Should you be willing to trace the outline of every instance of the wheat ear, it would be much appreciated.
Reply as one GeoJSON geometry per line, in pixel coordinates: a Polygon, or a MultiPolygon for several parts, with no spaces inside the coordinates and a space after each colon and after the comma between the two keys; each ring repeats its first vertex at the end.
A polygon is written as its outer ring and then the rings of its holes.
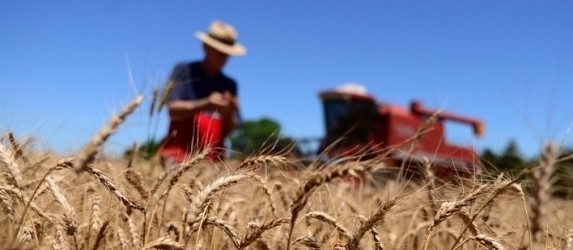
{"type": "Polygon", "coordinates": [[[102,225],[99,230],[94,244],[92,248],[92,250],[94,250],[98,249],[101,243],[105,237],[107,232],[107,228],[109,224],[108,220],[107,222],[106,220],[102,225]]]}
{"type": "Polygon", "coordinates": [[[429,245],[428,246],[432,233],[433,229],[442,222],[453,215],[455,213],[459,211],[463,208],[469,205],[486,191],[489,186],[488,184],[484,184],[479,186],[475,191],[469,194],[465,197],[457,201],[443,202],[439,208],[434,218],[433,224],[427,229],[427,233],[426,237],[424,241],[424,250],[427,250],[429,245]]]}
{"type": "MultiPolygon", "coordinates": [[[[50,168],[37,185],[29,199],[26,201],[22,195],[22,201],[26,204],[23,212],[20,218],[18,229],[17,228],[18,231],[23,222],[27,213],[29,207],[31,207],[37,212],[41,212],[36,206],[32,204],[32,202],[38,192],[39,189],[42,185],[45,180],[53,171],[58,170],[65,168],[69,168],[69,169],[73,168],[73,159],[71,158],[70,158],[58,161],[56,165],[50,168]]],[[[46,218],[42,213],[39,214],[43,217],[46,218]]]]}
{"type": "Polygon", "coordinates": [[[464,207],[468,206],[472,202],[484,193],[489,188],[489,184],[484,184],[479,186],[476,190],[465,197],[457,201],[444,202],[439,208],[434,218],[434,222],[432,226],[427,230],[430,231],[439,224],[464,207]]]}
{"type": "Polygon", "coordinates": [[[502,244],[498,242],[495,238],[484,235],[477,235],[472,238],[475,240],[483,246],[490,250],[502,250],[506,249],[502,244]]]}
{"type": "Polygon", "coordinates": [[[303,245],[312,249],[321,249],[321,245],[314,237],[306,236],[302,236],[296,239],[295,240],[293,244],[294,244],[298,243],[303,245]]]}
{"type": "Polygon", "coordinates": [[[456,241],[454,242],[452,250],[454,249],[456,245],[460,240],[463,235],[468,228],[472,226],[474,221],[478,216],[488,205],[493,203],[494,199],[514,183],[517,179],[502,181],[501,180],[501,174],[500,176],[500,180],[495,183],[493,188],[493,192],[492,193],[485,203],[479,208],[475,214],[469,221],[464,224],[466,224],[464,228],[456,239],[456,241]]]}
{"type": "Polygon", "coordinates": [[[436,178],[434,173],[432,169],[432,165],[431,164],[427,158],[424,158],[425,174],[424,178],[427,186],[426,185],[427,190],[426,190],[433,214],[435,214],[438,208],[437,207],[435,198],[433,193],[436,189],[435,180],[436,178]]]}
{"type": "Polygon", "coordinates": [[[354,164],[347,164],[336,168],[328,172],[320,173],[322,172],[314,173],[311,177],[299,190],[291,206],[291,219],[289,232],[287,238],[287,250],[291,249],[290,248],[290,241],[294,227],[294,224],[300,212],[306,204],[308,199],[317,188],[323,184],[331,181],[335,179],[347,176],[354,175],[358,172],[363,170],[362,166],[354,164]]]}
{"type": "Polygon", "coordinates": [[[190,229],[187,234],[191,234],[198,229],[199,223],[206,215],[208,207],[212,200],[214,196],[218,191],[228,187],[250,177],[252,174],[236,174],[233,175],[222,177],[207,186],[202,190],[198,193],[197,198],[194,203],[191,204],[190,211],[193,211],[193,214],[187,219],[187,223],[190,229]]]}
{"type": "Polygon", "coordinates": [[[557,146],[553,143],[547,144],[542,153],[539,167],[533,172],[535,182],[536,190],[533,194],[533,198],[530,205],[531,211],[530,217],[531,232],[534,238],[540,233],[542,232],[542,222],[546,213],[546,209],[545,205],[549,202],[550,198],[551,178],[555,168],[555,164],[558,153],[557,146]]]}
{"type": "Polygon", "coordinates": [[[279,165],[283,165],[288,163],[288,159],[286,157],[277,155],[260,155],[256,156],[251,156],[246,159],[239,165],[238,169],[241,169],[270,163],[271,164],[279,165]]]}
{"type": "Polygon", "coordinates": [[[133,143],[131,150],[131,154],[126,165],[126,169],[127,169],[124,175],[128,183],[133,186],[140,195],[141,196],[143,200],[147,200],[149,196],[149,192],[143,187],[142,182],[142,180],[141,175],[134,171],[132,167],[134,162],[137,155],[137,149],[138,151],[137,143],[133,143]]]}
{"type": "Polygon", "coordinates": [[[166,105],[169,99],[171,92],[175,86],[174,82],[170,80],[161,91],[161,95],[159,99],[159,102],[157,106],[157,111],[160,112],[161,112],[162,108],[166,105]]]}
{"type": "Polygon", "coordinates": [[[139,95],[130,103],[118,114],[112,117],[108,124],[105,125],[80,152],[77,157],[76,172],[81,172],[90,167],[90,164],[94,162],[96,157],[105,141],[116,131],[120,124],[122,124],[129,115],[140,105],[143,100],[143,96],[139,95]]]}
{"type": "Polygon", "coordinates": [[[250,223],[248,228],[252,229],[249,234],[246,235],[239,245],[238,249],[243,249],[247,247],[256,240],[260,238],[263,233],[271,229],[281,225],[287,223],[291,220],[284,218],[281,219],[276,219],[266,223],[262,224],[262,225],[250,223]]]}
{"type": "Polygon", "coordinates": [[[352,250],[359,248],[360,242],[364,235],[367,231],[374,228],[379,225],[383,222],[386,215],[390,210],[393,207],[397,204],[397,199],[391,199],[383,205],[380,204],[375,211],[369,218],[364,221],[360,227],[353,235],[351,239],[348,244],[348,249],[352,250]]]}
{"type": "Polygon", "coordinates": [[[120,191],[118,189],[104,173],[97,169],[91,166],[84,168],[84,170],[101,183],[109,191],[121,201],[123,205],[129,208],[136,209],[136,210],[145,211],[145,208],[137,204],[120,191]]]}
{"type": "Polygon", "coordinates": [[[183,245],[183,244],[174,241],[168,237],[161,237],[149,243],[142,248],[145,249],[151,249],[172,250],[183,250],[185,249],[183,245]]]}
{"type": "Polygon", "coordinates": [[[143,187],[142,180],[141,176],[132,169],[130,167],[125,173],[125,178],[129,184],[131,184],[136,190],[139,194],[143,200],[147,200],[149,197],[149,192],[143,187]]]}
{"type": "Polygon", "coordinates": [[[5,163],[2,165],[5,165],[9,172],[11,178],[14,183],[14,187],[21,188],[22,180],[22,174],[19,166],[15,160],[4,146],[0,142],[0,162],[5,163]]]}
{"type": "Polygon", "coordinates": [[[75,218],[75,212],[74,208],[70,205],[65,196],[59,187],[51,177],[47,177],[46,182],[54,197],[63,209],[64,208],[63,224],[66,230],[66,234],[71,236],[75,238],[77,231],[78,226],[77,222],[75,218]]]}
{"type": "Polygon", "coordinates": [[[101,200],[100,196],[96,193],[92,186],[88,186],[87,192],[88,196],[92,197],[92,202],[90,214],[88,224],[88,230],[85,236],[85,241],[87,246],[91,245],[90,244],[91,236],[91,230],[99,230],[102,225],[100,214],[101,214],[101,200]]]}
{"type": "Polygon", "coordinates": [[[197,164],[207,156],[211,151],[211,149],[207,147],[207,148],[196,154],[187,158],[187,160],[180,164],[176,171],[172,174],[170,179],[169,180],[167,188],[161,195],[159,199],[160,200],[162,200],[171,190],[179,180],[183,174],[190,170],[191,168],[197,164]]]}
{"type": "Polygon", "coordinates": [[[264,179],[257,175],[253,175],[253,179],[258,182],[259,182],[260,186],[264,193],[266,198],[267,198],[273,217],[277,217],[277,215],[276,208],[272,199],[272,193],[270,189],[268,188],[267,183],[264,179]]]}
{"type": "Polygon", "coordinates": [[[3,207],[3,211],[7,216],[8,218],[11,223],[16,223],[15,215],[15,211],[11,201],[7,198],[8,194],[5,191],[1,190],[0,191],[0,205],[1,203],[3,207]]]}
{"type": "Polygon", "coordinates": [[[305,217],[312,218],[325,223],[330,226],[334,228],[344,239],[348,240],[352,238],[352,237],[347,229],[343,226],[336,222],[336,219],[335,219],[329,215],[323,212],[315,211],[305,214],[305,217]]]}
{"type": "Polygon", "coordinates": [[[239,235],[234,228],[225,221],[212,217],[210,218],[205,219],[204,223],[207,224],[212,225],[217,227],[227,234],[227,235],[233,244],[238,249],[241,242],[241,240],[239,235]]]}
{"type": "Polygon", "coordinates": [[[573,250],[573,229],[569,229],[568,234],[566,236],[566,250],[573,250]]]}
{"type": "Polygon", "coordinates": [[[22,145],[18,142],[14,136],[13,132],[9,132],[8,134],[8,138],[13,149],[15,153],[15,159],[17,159],[21,158],[24,162],[25,164],[29,164],[31,162],[30,161],[26,156],[23,151],[23,149],[22,145]]]}

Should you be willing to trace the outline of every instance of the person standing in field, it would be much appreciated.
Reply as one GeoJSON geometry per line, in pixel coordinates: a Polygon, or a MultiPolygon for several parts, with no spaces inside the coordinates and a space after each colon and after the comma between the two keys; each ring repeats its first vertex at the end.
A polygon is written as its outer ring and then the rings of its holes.
{"type": "Polygon", "coordinates": [[[198,61],[178,63],[173,70],[168,83],[167,104],[170,119],[168,133],[165,137],[159,150],[161,157],[166,160],[179,163],[185,160],[188,155],[206,148],[212,149],[207,157],[213,160],[219,161],[224,159],[224,140],[240,122],[238,99],[238,89],[236,81],[224,74],[223,69],[230,56],[242,56],[246,54],[246,48],[237,42],[237,32],[234,27],[221,21],[215,20],[211,25],[208,33],[198,32],[194,36],[203,43],[204,56],[203,60],[198,61]]]}

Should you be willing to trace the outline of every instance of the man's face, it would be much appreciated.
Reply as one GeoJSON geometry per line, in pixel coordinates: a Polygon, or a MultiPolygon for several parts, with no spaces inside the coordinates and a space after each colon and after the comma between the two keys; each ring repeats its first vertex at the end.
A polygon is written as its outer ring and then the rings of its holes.
{"type": "Polygon", "coordinates": [[[229,56],[228,55],[217,50],[205,44],[204,45],[206,55],[205,60],[206,65],[214,72],[218,72],[222,70],[227,61],[229,56]]]}

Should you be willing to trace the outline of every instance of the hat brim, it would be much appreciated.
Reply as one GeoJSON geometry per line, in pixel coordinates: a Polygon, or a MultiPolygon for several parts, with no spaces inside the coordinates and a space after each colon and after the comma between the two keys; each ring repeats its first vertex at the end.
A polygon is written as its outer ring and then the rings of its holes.
{"type": "Polygon", "coordinates": [[[195,35],[196,38],[213,48],[221,52],[231,56],[242,56],[246,55],[246,49],[243,45],[236,43],[232,45],[229,45],[221,42],[209,36],[208,34],[200,32],[197,32],[195,35]]]}

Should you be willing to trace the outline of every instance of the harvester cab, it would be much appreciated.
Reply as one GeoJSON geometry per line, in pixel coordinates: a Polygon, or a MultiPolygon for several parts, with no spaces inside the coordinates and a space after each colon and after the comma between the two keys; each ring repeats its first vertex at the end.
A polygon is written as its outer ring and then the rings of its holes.
{"type": "Polygon", "coordinates": [[[320,154],[330,157],[338,157],[358,154],[365,158],[371,158],[384,154],[390,166],[412,166],[412,171],[417,171],[414,166],[419,165],[426,158],[433,166],[438,175],[449,176],[453,174],[462,175],[470,175],[482,170],[478,155],[470,146],[452,144],[446,140],[444,122],[449,121],[470,125],[473,129],[475,136],[480,137],[484,132],[484,126],[481,121],[444,111],[427,109],[420,102],[414,101],[408,108],[397,105],[377,102],[375,98],[367,93],[364,87],[357,85],[345,85],[339,88],[319,93],[323,105],[326,133],[319,147],[320,154]]]}

